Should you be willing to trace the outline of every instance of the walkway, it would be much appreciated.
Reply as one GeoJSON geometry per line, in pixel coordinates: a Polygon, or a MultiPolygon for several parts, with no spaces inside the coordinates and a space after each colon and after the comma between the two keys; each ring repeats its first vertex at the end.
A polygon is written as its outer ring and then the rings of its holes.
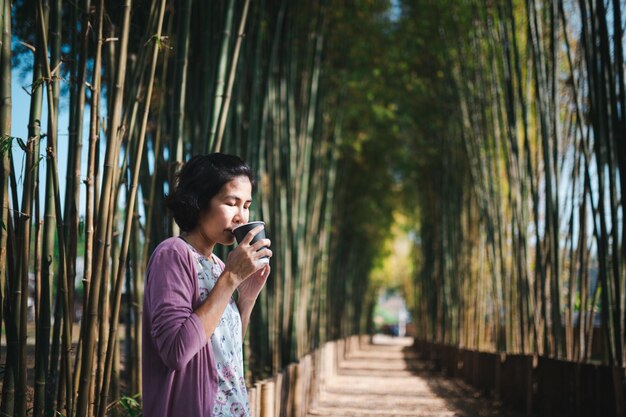
{"type": "Polygon", "coordinates": [[[493,401],[480,396],[476,391],[461,381],[448,379],[430,369],[429,365],[418,360],[410,347],[412,339],[375,336],[373,343],[355,348],[338,363],[337,371],[333,374],[325,376],[325,380],[317,401],[308,412],[308,417],[338,417],[342,416],[359,417],[372,416],[381,417],[404,416],[437,417],[522,417],[522,414],[502,409],[500,405],[493,401]]]}

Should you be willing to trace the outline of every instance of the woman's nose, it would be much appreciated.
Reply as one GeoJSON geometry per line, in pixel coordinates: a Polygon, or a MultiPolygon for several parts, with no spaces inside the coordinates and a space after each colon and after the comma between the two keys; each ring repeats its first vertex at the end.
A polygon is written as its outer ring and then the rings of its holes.
{"type": "Polygon", "coordinates": [[[235,223],[239,224],[246,223],[246,221],[243,207],[240,207],[237,212],[233,220],[235,223]]]}

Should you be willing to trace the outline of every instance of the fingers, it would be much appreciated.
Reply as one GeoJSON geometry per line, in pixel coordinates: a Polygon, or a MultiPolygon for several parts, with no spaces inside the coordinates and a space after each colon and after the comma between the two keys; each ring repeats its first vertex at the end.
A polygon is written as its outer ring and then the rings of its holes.
{"type": "Polygon", "coordinates": [[[266,238],[260,239],[252,244],[250,244],[256,235],[263,229],[262,225],[256,227],[246,234],[239,244],[236,249],[229,254],[229,261],[226,265],[231,268],[239,276],[245,279],[253,274],[263,270],[262,274],[266,277],[270,274],[268,269],[267,273],[264,268],[268,267],[269,259],[274,253],[268,248],[271,244],[271,240],[266,238]]]}
{"type": "Polygon", "coordinates": [[[264,229],[264,225],[259,225],[253,229],[248,232],[244,238],[240,243],[241,244],[249,244],[252,240],[260,231],[264,229]]]}
{"type": "Polygon", "coordinates": [[[260,250],[263,247],[270,247],[271,245],[271,240],[266,238],[258,241],[251,245],[252,248],[256,251],[260,250]]]}
{"type": "Polygon", "coordinates": [[[263,268],[261,274],[262,274],[262,278],[265,279],[269,276],[271,269],[272,268],[268,265],[270,264],[266,264],[263,268]]]}
{"type": "Polygon", "coordinates": [[[259,277],[264,279],[268,277],[271,270],[271,269],[268,263],[258,263],[261,265],[259,269],[252,275],[257,274],[258,276],[259,277]]]}
{"type": "Polygon", "coordinates": [[[271,250],[267,248],[259,250],[255,253],[255,257],[258,259],[266,257],[272,257],[273,254],[271,250]]]}

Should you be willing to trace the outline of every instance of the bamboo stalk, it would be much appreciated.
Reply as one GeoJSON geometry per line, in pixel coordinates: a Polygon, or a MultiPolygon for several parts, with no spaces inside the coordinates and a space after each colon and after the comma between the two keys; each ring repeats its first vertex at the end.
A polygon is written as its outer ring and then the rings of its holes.
{"type": "Polygon", "coordinates": [[[101,75],[103,36],[103,23],[104,7],[103,0],[98,0],[96,15],[97,17],[95,29],[97,36],[92,84],[93,85],[90,106],[91,110],[90,119],[88,160],[86,181],[85,222],[84,273],[82,281],[85,295],[83,308],[86,309],[87,305],[89,284],[92,276],[94,221],[95,168],[97,164],[96,155],[96,150],[100,137],[100,103],[101,85],[102,79],[101,75]]]}
{"type": "Polygon", "coordinates": [[[246,24],[250,0],[245,0],[239,26],[237,38],[233,52],[232,61],[230,67],[230,73],[228,79],[226,91],[223,100],[221,109],[219,113],[219,121],[217,131],[217,137],[216,142],[213,148],[213,152],[219,152],[221,147],[222,142],[227,119],[228,117],[229,109],[234,82],[237,71],[241,45],[242,40],[244,36],[244,32],[246,24]]]}
{"type": "MultiPolygon", "coordinates": [[[[5,279],[6,261],[6,224],[8,220],[8,184],[8,175],[4,173],[5,160],[8,162],[9,151],[4,151],[0,153],[3,163],[3,168],[0,172],[0,189],[2,193],[2,203],[0,217],[2,222],[0,232],[0,332],[2,329],[3,315],[6,277],[5,279]]],[[[5,15],[4,0],[0,1],[0,38],[4,43],[4,17],[5,15]]],[[[2,119],[2,125],[0,128],[0,143],[4,145],[10,136],[10,132],[7,134],[5,130],[6,119],[2,119]]],[[[6,118],[6,113],[1,113],[4,109],[4,92],[5,86],[0,83],[0,114],[6,118]]],[[[0,71],[5,71],[2,66],[3,58],[3,51],[0,45],[0,71]]],[[[10,67],[8,72],[10,73],[10,67]]]]}
{"type": "MultiPolygon", "coordinates": [[[[44,220],[44,242],[42,250],[45,263],[40,283],[39,310],[39,316],[37,320],[35,371],[34,417],[44,415],[45,405],[46,381],[48,365],[50,327],[50,281],[53,274],[52,260],[54,256],[53,251],[53,237],[54,229],[53,225],[54,217],[44,220]],[[48,231],[52,228],[52,234],[48,231]]],[[[33,74],[33,90],[31,96],[31,114],[29,126],[29,137],[34,142],[33,151],[33,157],[39,157],[39,147],[37,143],[40,139],[40,132],[41,108],[43,97],[43,85],[40,81],[43,74],[41,56],[36,56],[33,74]]],[[[43,215],[54,216],[47,198],[43,215]]],[[[35,177],[38,178],[38,164],[31,168],[35,177]]],[[[38,47],[42,47],[40,39],[38,47]]],[[[36,222],[40,217],[36,216],[36,222]]]]}
{"type": "MultiPolygon", "coordinates": [[[[172,159],[176,165],[181,164],[183,159],[184,128],[186,92],[187,88],[188,58],[190,38],[191,0],[186,0],[182,2],[179,16],[178,29],[179,34],[177,39],[176,58],[174,65],[174,95],[175,99],[173,103],[172,115],[173,123],[173,134],[171,140],[170,150],[173,154],[172,159]]],[[[175,169],[177,171],[178,165],[175,169]]]]}
{"type": "MultiPolygon", "coordinates": [[[[1,178],[2,196],[2,227],[0,231],[0,295],[2,318],[6,321],[7,359],[9,358],[10,322],[12,321],[8,309],[11,291],[10,292],[11,277],[9,264],[11,259],[8,255],[8,245],[9,241],[8,232],[10,226],[9,205],[9,193],[8,184],[11,173],[10,152],[6,149],[2,154],[2,174],[1,178]]],[[[11,70],[11,2],[5,0],[0,2],[2,19],[0,19],[2,38],[2,46],[0,52],[0,69],[2,77],[0,83],[0,135],[3,144],[11,139],[11,113],[12,109],[11,70]]],[[[7,360],[5,370],[3,382],[2,399],[0,407],[2,412],[9,415],[13,414],[14,404],[14,387],[15,369],[13,363],[7,360]]]]}
{"type": "MultiPolygon", "coordinates": [[[[102,405],[100,403],[99,390],[102,386],[105,373],[105,365],[106,350],[108,343],[109,322],[111,318],[110,307],[110,287],[118,267],[117,258],[119,242],[116,224],[118,219],[117,212],[117,202],[109,207],[109,218],[113,220],[108,223],[107,241],[104,260],[104,264],[102,266],[103,276],[107,278],[102,280],[100,292],[101,299],[99,304],[101,321],[98,327],[97,349],[95,358],[97,366],[92,372],[94,377],[90,394],[89,408],[88,415],[93,416],[102,405]]],[[[126,172],[126,168],[120,171],[120,178],[116,180],[117,184],[114,195],[119,196],[125,182],[122,174],[126,172]]],[[[129,368],[133,366],[130,362],[129,368]]]]}
{"type": "Polygon", "coordinates": [[[134,336],[130,363],[132,364],[131,370],[132,392],[141,392],[143,384],[142,381],[141,362],[142,340],[142,333],[141,329],[142,325],[143,297],[143,278],[145,273],[144,264],[144,258],[138,258],[141,252],[141,248],[139,240],[140,233],[139,214],[134,214],[135,219],[133,223],[131,237],[134,241],[133,243],[130,263],[133,265],[132,284],[132,288],[130,292],[133,298],[129,299],[128,310],[132,312],[133,321],[129,321],[129,328],[132,322],[134,336]]]}
{"type": "MultiPolygon", "coordinates": [[[[75,16],[81,19],[81,28],[80,35],[77,31],[72,34],[72,42],[78,57],[78,64],[72,62],[71,68],[74,79],[71,90],[72,96],[70,100],[70,113],[67,170],[63,217],[65,221],[64,227],[65,239],[67,243],[68,254],[67,275],[70,305],[74,306],[77,249],[79,230],[79,212],[78,208],[80,197],[80,179],[83,135],[83,125],[86,97],[85,90],[87,75],[87,66],[89,58],[89,41],[91,33],[90,14],[91,0],[84,0],[81,4],[79,10],[78,6],[72,8],[73,13],[80,11],[80,16],[75,16]]],[[[86,298],[88,287],[83,293],[86,298]]],[[[71,316],[74,316],[73,307],[71,316]]]]}
{"type": "Polygon", "coordinates": [[[119,142],[123,132],[120,125],[124,84],[126,69],[126,61],[129,32],[131,0],[126,0],[123,7],[123,18],[116,82],[116,86],[111,95],[113,113],[111,117],[110,136],[107,143],[101,192],[98,210],[98,220],[95,239],[95,255],[93,259],[93,274],[90,286],[88,305],[88,311],[84,318],[86,322],[81,368],[80,386],[77,403],[77,416],[86,417],[88,409],[91,373],[92,369],[95,340],[95,333],[98,309],[100,283],[103,278],[99,270],[104,260],[105,245],[108,221],[108,213],[109,207],[112,202],[114,172],[118,156],[119,142]]]}
{"type": "MultiPolygon", "coordinates": [[[[613,48],[615,56],[614,61],[616,79],[616,99],[617,109],[614,130],[615,128],[615,135],[616,157],[620,182],[622,214],[626,205],[626,166],[626,146],[624,143],[626,140],[626,129],[623,127],[626,120],[626,87],[624,69],[620,63],[624,61],[624,57],[622,40],[624,37],[624,32],[622,24],[622,16],[621,5],[619,1],[613,0],[612,5],[614,27],[613,28],[614,37],[613,48]]],[[[619,272],[617,275],[623,274],[625,268],[624,264],[626,261],[626,222],[622,221],[622,227],[620,248],[619,272]]],[[[626,307],[624,307],[622,313],[622,331],[626,330],[626,307]]],[[[624,346],[626,335],[622,334],[620,343],[624,346]]],[[[620,358],[622,365],[624,364],[625,358],[620,358]]]]}
{"type": "MultiPolygon", "coordinates": [[[[604,87],[606,91],[603,96],[609,99],[605,101],[605,113],[608,135],[604,137],[606,154],[606,165],[609,173],[617,173],[615,157],[615,145],[620,142],[615,137],[617,130],[622,128],[618,116],[618,109],[615,80],[611,59],[610,44],[607,23],[607,12],[603,2],[596,1],[596,10],[598,15],[600,50],[601,61],[604,65],[603,74],[605,78],[604,87]]],[[[612,227],[608,233],[611,243],[610,256],[612,280],[613,304],[611,311],[614,330],[615,356],[618,367],[624,363],[624,332],[622,326],[622,305],[621,276],[620,243],[618,233],[620,220],[617,211],[618,200],[615,181],[619,175],[608,175],[609,210],[612,227]]],[[[618,68],[621,72],[621,63],[618,68]]],[[[615,42],[621,44],[621,41],[615,42]]]]}
{"type": "MultiPolygon", "coordinates": [[[[35,143],[39,140],[33,129],[33,135],[29,134],[29,139],[26,146],[26,158],[24,188],[20,209],[21,213],[17,236],[20,256],[18,261],[20,277],[16,289],[20,294],[20,300],[15,305],[19,315],[18,346],[18,376],[16,394],[15,414],[21,417],[26,415],[26,390],[27,368],[26,357],[27,335],[27,312],[29,292],[29,273],[31,241],[31,226],[35,185],[36,164],[35,143]]],[[[41,90],[37,94],[39,100],[31,101],[31,117],[40,118],[41,108],[41,90]]],[[[47,20],[48,10],[38,10],[41,15],[36,15],[36,20],[42,21],[47,20]]],[[[36,61],[47,60],[47,49],[45,54],[36,61]]],[[[45,47],[40,35],[40,49],[45,47]]],[[[34,76],[41,75],[41,69],[38,74],[34,70],[34,76]]],[[[35,83],[41,82],[38,78],[35,83]]],[[[48,126],[49,131],[52,126],[48,126]]]]}
{"type": "Polygon", "coordinates": [[[70,364],[69,359],[71,351],[71,326],[70,309],[66,277],[66,259],[65,244],[62,234],[62,221],[60,207],[60,202],[58,182],[58,170],[56,160],[56,139],[57,133],[56,126],[57,120],[54,105],[54,97],[52,87],[52,76],[48,60],[46,55],[47,47],[47,35],[46,26],[43,16],[43,5],[41,0],[38,4],[39,11],[38,20],[43,49],[39,52],[43,55],[42,59],[45,63],[44,70],[44,76],[47,81],[48,125],[48,137],[47,160],[48,177],[51,181],[54,198],[58,238],[59,258],[59,280],[61,284],[63,296],[64,346],[66,346],[66,353],[68,360],[65,361],[66,395],[67,406],[68,415],[72,415],[72,405],[71,400],[72,386],[70,364]]]}
{"type": "Polygon", "coordinates": [[[226,7],[227,12],[225,17],[223,35],[220,50],[218,69],[216,80],[215,91],[212,108],[212,116],[210,120],[210,125],[208,145],[207,149],[210,153],[212,149],[217,149],[214,145],[216,136],[217,129],[220,118],[220,114],[224,97],[224,89],[226,82],[225,78],[229,59],[230,42],[234,11],[235,4],[234,0],[228,0],[226,7]]]}
{"type": "Polygon", "coordinates": [[[167,0],[162,0],[160,4],[155,37],[153,38],[152,59],[147,85],[146,97],[141,126],[136,147],[136,157],[133,162],[132,173],[132,178],[129,188],[130,192],[119,259],[117,271],[113,271],[116,277],[110,327],[110,333],[106,353],[103,383],[100,392],[99,407],[97,411],[98,417],[103,417],[106,413],[110,377],[112,366],[112,359],[117,341],[118,320],[122,286],[130,240],[130,234],[132,230],[132,224],[134,217],[134,206],[137,194],[137,186],[142,159],[152,92],[156,71],[161,33],[167,0]]]}
{"type": "MultiPolygon", "coordinates": [[[[153,147],[154,169],[150,176],[150,182],[147,201],[148,202],[144,203],[147,207],[146,222],[144,232],[144,243],[141,258],[144,262],[148,259],[148,255],[153,241],[152,236],[152,225],[156,216],[154,209],[156,205],[157,180],[159,177],[160,168],[162,165],[162,150],[163,120],[163,116],[165,105],[164,101],[160,99],[156,125],[158,126],[153,141],[153,147]]],[[[166,54],[163,58],[161,77],[159,85],[165,85],[168,71],[168,55],[166,54]]],[[[168,21],[168,27],[165,33],[171,33],[172,18],[170,14],[168,21]]]]}
{"type": "Polygon", "coordinates": [[[50,351],[50,359],[48,375],[48,380],[49,382],[46,387],[46,396],[45,409],[50,410],[55,409],[55,404],[56,396],[60,396],[60,387],[64,382],[58,377],[59,375],[58,371],[59,367],[61,343],[62,304],[63,306],[62,293],[58,285],[54,305],[54,323],[52,331],[52,337],[50,351]]]}

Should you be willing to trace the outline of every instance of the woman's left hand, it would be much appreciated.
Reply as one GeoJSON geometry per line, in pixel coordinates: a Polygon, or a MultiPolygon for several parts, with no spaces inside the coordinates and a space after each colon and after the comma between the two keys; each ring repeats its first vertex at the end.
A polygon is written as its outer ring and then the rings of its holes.
{"type": "Polygon", "coordinates": [[[238,304],[241,306],[253,306],[258,296],[265,284],[271,270],[270,266],[266,265],[254,273],[237,287],[238,293],[238,304]]]}

